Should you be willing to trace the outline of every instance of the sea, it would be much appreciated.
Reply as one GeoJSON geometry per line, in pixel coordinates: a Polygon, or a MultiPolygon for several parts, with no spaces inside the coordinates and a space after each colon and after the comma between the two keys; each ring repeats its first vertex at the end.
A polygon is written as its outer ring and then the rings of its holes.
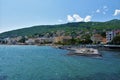
{"type": "Polygon", "coordinates": [[[94,57],[78,56],[69,56],[66,54],[70,51],[55,48],[50,46],[46,46],[24,45],[0,45],[0,80],[120,80],[120,51],[118,50],[102,50],[98,51],[102,54],[102,57],[98,58],[94,57]]]}

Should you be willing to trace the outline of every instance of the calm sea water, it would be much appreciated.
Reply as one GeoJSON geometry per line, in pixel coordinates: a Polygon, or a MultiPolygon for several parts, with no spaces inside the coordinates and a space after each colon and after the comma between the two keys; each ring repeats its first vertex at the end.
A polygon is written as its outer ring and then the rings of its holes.
{"type": "Polygon", "coordinates": [[[0,48],[0,80],[120,80],[120,51],[99,51],[103,54],[103,58],[95,58],[79,56],[68,56],[65,54],[69,51],[64,50],[56,49],[49,46],[9,46],[1,45],[0,48]]]}

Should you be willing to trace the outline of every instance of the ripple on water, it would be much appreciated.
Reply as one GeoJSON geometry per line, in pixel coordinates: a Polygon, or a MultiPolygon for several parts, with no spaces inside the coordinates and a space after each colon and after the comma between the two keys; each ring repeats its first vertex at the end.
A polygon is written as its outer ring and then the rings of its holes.
{"type": "Polygon", "coordinates": [[[119,52],[103,51],[104,52],[100,51],[103,53],[103,57],[99,59],[86,57],[76,56],[66,56],[66,52],[68,51],[63,50],[55,49],[51,47],[43,46],[44,47],[40,46],[0,46],[0,80],[119,80],[120,78],[120,59],[119,57],[115,57],[119,54],[119,52]],[[6,73],[7,75],[2,74],[2,73],[6,73]]]}
{"type": "Polygon", "coordinates": [[[6,75],[0,75],[0,80],[7,80],[8,78],[8,76],[6,75]]]}

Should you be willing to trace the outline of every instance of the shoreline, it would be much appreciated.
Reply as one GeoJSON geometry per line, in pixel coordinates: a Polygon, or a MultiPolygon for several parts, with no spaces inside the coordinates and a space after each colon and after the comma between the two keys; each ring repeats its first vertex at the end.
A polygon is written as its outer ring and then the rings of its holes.
{"type": "Polygon", "coordinates": [[[98,52],[101,50],[117,50],[115,49],[99,48],[97,47],[95,48],[89,47],[85,47],[83,44],[82,47],[74,45],[57,45],[49,44],[35,45],[25,45],[27,44],[18,45],[20,44],[16,45],[4,44],[0,44],[2,47],[2,45],[5,46],[39,46],[37,47],[42,46],[49,46],[54,48],[63,50],[67,50],[69,52],[65,55],[71,56],[75,56],[73,55],[77,56],[81,56],[94,57],[98,57],[96,58],[100,57],[98,58],[102,57],[102,54],[98,52]],[[95,54],[95,52],[96,52],[96,53],[95,54]]]}
{"type": "Polygon", "coordinates": [[[88,45],[56,45],[56,44],[0,44],[0,45],[14,45],[15,46],[15,45],[19,45],[19,46],[50,46],[54,48],[65,49],[65,50],[71,50],[71,48],[93,48],[93,49],[98,49],[98,50],[120,50],[120,45],[90,45],[88,44],[88,45]],[[114,46],[118,46],[118,47],[114,47],[114,46]],[[119,48],[118,48],[119,47],[119,48]]]}
{"type": "Polygon", "coordinates": [[[83,56],[96,57],[102,57],[102,53],[101,55],[98,50],[99,49],[89,48],[83,47],[85,48],[81,47],[77,47],[73,46],[75,47],[71,46],[62,46],[58,45],[60,46],[55,46],[55,48],[66,50],[70,51],[66,54],[71,56],[74,55],[79,56],[83,56]]]}

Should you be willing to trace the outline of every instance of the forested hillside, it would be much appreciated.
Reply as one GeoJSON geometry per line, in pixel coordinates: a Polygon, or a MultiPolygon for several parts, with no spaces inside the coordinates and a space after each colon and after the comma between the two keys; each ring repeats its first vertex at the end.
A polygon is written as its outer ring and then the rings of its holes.
{"type": "Polygon", "coordinates": [[[110,21],[104,22],[77,22],[64,24],[56,25],[46,25],[34,26],[27,28],[20,29],[6,32],[0,34],[1,39],[2,38],[9,37],[19,36],[23,36],[27,35],[28,36],[36,34],[52,33],[53,33],[57,31],[58,30],[62,30],[63,32],[63,30],[67,33],[71,33],[73,31],[88,31],[92,32],[94,30],[99,31],[103,31],[116,29],[120,29],[120,20],[115,19],[110,21]]]}

